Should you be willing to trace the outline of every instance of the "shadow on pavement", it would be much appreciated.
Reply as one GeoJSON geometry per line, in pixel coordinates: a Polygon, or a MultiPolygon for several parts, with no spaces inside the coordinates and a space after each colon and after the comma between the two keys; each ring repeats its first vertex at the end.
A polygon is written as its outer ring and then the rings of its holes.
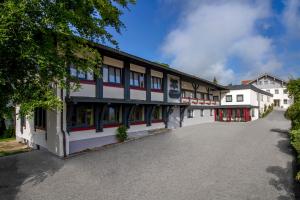
{"type": "MultiPolygon", "coordinates": [[[[295,181],[294,177],[295,177],[299,167],[297,165],[296,160],[295,158],[293,162],[288,162],[286,168],[283,168],[279,166],[270,166],[265,170],[269,173],[275,174],[276,178],[272,178],[269,182],[269,184],[276,188],[279,191],[285,191],[286,195],[282,195],[277,198],[279,200],[295,199],[299,199],[300,197],[300,186],[299,182],[295,181]]],[[[296,159],[296,155],[294,150],[290,144],[289,135],[289,130],[283,129],[272,129],[269,131],[273,132],[280,133],[279,134],[282,139],[283,140],[279,140],[276,146],[278,147],[280,151],[288,155],[293,155],[296,159]]]]}
{"type": "Polygon", "coordinates": [[[33,186],[42,182],[49,176],[54,175],[63,165],[64,161],[46,152],[40,151],[31,151],[33,152],[24,153],[16,155],[4,157],[0,157],[0,199],[11,200],[15,200],[21,186],[25,184],[30,184],[33,186]]]}

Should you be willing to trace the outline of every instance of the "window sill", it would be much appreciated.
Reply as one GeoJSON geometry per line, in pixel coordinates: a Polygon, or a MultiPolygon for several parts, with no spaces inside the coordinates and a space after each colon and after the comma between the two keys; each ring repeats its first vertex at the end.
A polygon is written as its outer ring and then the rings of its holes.
{"type": "Polygon", "coordinates": [[[165,122],[161,119],[157,119],[159,120],[152,120],[152,123],[160,123],[165,122]]]}
{"type": "Polygon", "coordinates": [[[123,88],[125,87],[121,84],[113,83],[103,83],[103,86],[112,87],[119,88],[123,88]]]}
{"type": "Polygon", "coordinates": [[[146,89],[142,87],[130,86],[130,89],[137,90],[146,91],[146,89]]]}
{"type": "Polygon", "coordinates": [[[94,126],[92,127],[88,127],[74,128],[70,128],[70,131],[73,132],[81,131],[92,130],[96,129],[94,126]]]}
{"type": "Polygon", "coordinates": [[[83,84],[90,84],[95,85],[96,83],[96,81],[92,80],[80,80],[79,78],[79,82],[83,84]]]}
{"type": "Polygon", "coordinates": [[[113,128],[118,127],[122,124],[120,123],[115,123],[111,124],[107,124],[103,125],[103,128],[113,128]]]}
{"type": "Polygon", "coordinates": [[[130,125],[142,125],[147,123],[144,121],[140,121],[138,122],[131,122],[130,125]]]}
{"type": "Polygon", "coordinates": [[[151,92],[163,93],[163,90],[161,89],[151,89],[151,92]]]}

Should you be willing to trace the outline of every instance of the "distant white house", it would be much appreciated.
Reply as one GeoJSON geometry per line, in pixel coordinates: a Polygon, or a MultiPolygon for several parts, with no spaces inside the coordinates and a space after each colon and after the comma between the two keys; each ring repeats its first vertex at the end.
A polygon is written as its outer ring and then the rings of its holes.
{"type": "Polygon", "coordinates": [[[258,119],[260,114],[264,112],[273,102],[273,95],[270,93],[259,89],[250,84],[248,85],[235,85],[227,86],[228,90],[222,91],[221,96],[221,105],[216,110],[216,121],[250,121],[258,119]]]}
{"type": "Polygon", "coordinates": [[[282,79],[269,74],[263,74],[255,79],[248,82],[248,84],[250,84],[256,87],[272,94],[273,94],[273,102],[275,107],[286,109],[292,104],[293,100],[288,96],[286,85],[287,87],[287,83],[286,81],[282,79]]]}

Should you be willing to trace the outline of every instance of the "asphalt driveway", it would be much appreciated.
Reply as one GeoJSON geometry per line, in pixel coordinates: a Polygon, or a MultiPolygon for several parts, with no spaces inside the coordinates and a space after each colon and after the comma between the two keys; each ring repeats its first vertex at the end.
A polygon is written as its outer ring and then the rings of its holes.
{"type": "Polygon", "coordinates": [[[86,200],[151,200],[197,200],[201,199],[210,200],[224,199],[233,200],[253,199],[272,200],[278,199],[280,200],[293,199],[293,176],[292,165],[293,159],[287,138],[286,131],[289,127],[289,122],[283,118],[283,111],[274,111],[267,118],[248,123],[223,123],[205,124],[181,128],[174,131],[145,138],[139,140],[74,157],[66,160],[59,159],[45,152],[37,151],[21,154],[0,159],[0,200],[20,199],[25,200],[48,200],[53,199],[62,200],[69,199],[75,200],[79,199],[86,200]]]}

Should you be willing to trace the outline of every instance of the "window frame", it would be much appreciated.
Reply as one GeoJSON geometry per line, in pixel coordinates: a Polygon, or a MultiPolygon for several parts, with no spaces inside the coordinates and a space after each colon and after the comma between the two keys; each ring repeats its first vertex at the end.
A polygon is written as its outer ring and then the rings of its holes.
{"type": "Polygon", "coordinates": [[[95,84],[95,80],[94,73],[92,72],[85,71],[79,70],[75,67],[74,66],[70,66],[69,72],[70,76],[71,76],[78,79],[80,83],[95,84]],[[81,77],[78,75],[83,74],[84,76],[85,77],[81,77]],[[91,79],[87,78],[90,76],[93,78],[91,79]],[[73,74],[72,74],[72,70],[74,74],[75,72],[76,74],[77,75],[73,74]]]}
{"type": "Polygon", "coordinates": [[[111,105],[107,106],[107,107],[104,112],[103,119],[103,127],[106,128],[118,126],[121,124],[121,119],[120,115],[121,111],[119,110],[121,110],[121,106],[119,105],[111,105]],[[114,110],[114,115],[116,119],[114,120],[109,120],[110,116],[110,109],[113,108],[114,110]],[[107,115],[108,119],[106,121],[106,117],[107,115]]]}
{"type": "Polygon", "coordinates": [[[194,110],[192,109],[188,109],[187,112],[187,118],[194,118],[194,110]]]}
{"type": "Polygon", "coordinates": [[[244,95],[242,94],[237,94],[236,97],[237,102],[244,102],[244,95]],[[240,97],[243,99],[239,100],[239,98],[240,97]]]}
{"type": "Polygon", "coordinates": [[[155,106],[151,116],[151,121],[154,122],[161,122],[163,120],[162,113],[162,107],[160,106],[155,106]],[[155,112],[158,111],[159,118],[158,116],[158,118],[154,118],[155,112]]]}
{"type": "Polygon", "coordinates": [[[232,95],[226,95],[225,98],[226,102],[232,102],[232,95]],[[227,99],[230,97],[230,100],[227,99]]]}
{"type": "Polygon", "coordinates": [[[81,131],[85,130],[96,129],[96,127],[95,114],[94,105],[80,104],[78,105],[74,105],[72,109],[72,111],[74,112],[70,113],[70,127],[71,131],[81,131]],[[85,112],[84,113],[84,117],[83,117],[86,122],[81,124],[78,123],[78,122],[82,116],[79,116],[80,112],[80,108],[84,108],[85,112]],[[89,126],[88,118],[90,117],[92,123],[89,126]],[[92,111],[90,114],[88,112],[89,110],[92,111]]]}
{"type": "Polygon", "coordinates": [[[213,101],[219,101],[219,96],[213,96],[213,101]]]}
{"type": "Polygon", "coordinates": [[[145,74],[143,73],[138,72],[134,71],[130,71],[130,79],[129,86],[130,84],[130,89],[136,89],[145,90],[145,74]]]}
{"type": "Polygon", "coordinates": [[[138,106],[136,106],[132,112],[129,119],[130,123],[130,124],[135,125],[141,124],[145,124],[145,107],[140,105],[138,106]],[[136,119],[136,116],[137,108],[140,108],[142,113],[141,114],[141,119],[136,119]]]}
{"type": "Polygon", "coordinates": [[[162,79],[161,77],[151,76],[151,91],[160,92],[162,92],[163,88],[162,90],[162,79]],[[158,87],[155,87],[155,83],[157,86],[158,87]]]}
{"type": "Polygon", "coordinates": [[[103,65],[102,68],[102,75],[103,85],[106,86],[122,86],[122,76],[123,78],[122,69],[120,68],[108,65],[103,65]],[[111,80],[111,73],[110,75],[111,69],[113,72],[113,77],[114,77],[113,79],[115,80],[111,80]],[[117,82],[117,70],[119,73],[119,82],[117,82]],[[106,76],[104,73],[104,69],[106,69],[107,74],[106,76]],[[107,77],[104,77],[105,76],[107,77]],[[106,79],[108,80],[105,80],[106,79]]]}

